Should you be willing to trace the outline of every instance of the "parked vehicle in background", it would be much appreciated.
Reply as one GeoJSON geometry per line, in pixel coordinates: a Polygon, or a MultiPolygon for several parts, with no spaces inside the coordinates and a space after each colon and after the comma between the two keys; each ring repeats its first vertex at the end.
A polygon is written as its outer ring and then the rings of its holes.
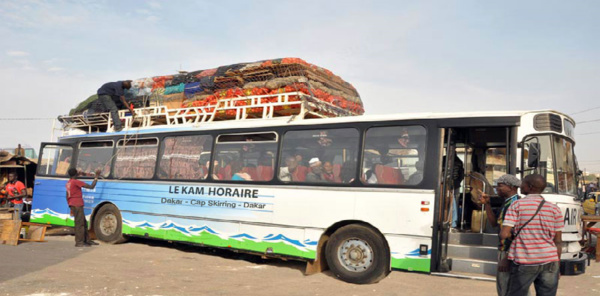
{"type": "MultiPolygon", "coordinates": [[[[21,148],[23,153],[22,156],[24,156],[28,158],[33,160],[37,160],[38,156],[37,153],[34,148],[31,147],[27,145],[21,146],[21,148]]],[[[18,153],[17,154],[18,147],[9,147],[7,148],[0,148],[0,151],[6,151],[12,154],[17,155],[18,153]]]]}

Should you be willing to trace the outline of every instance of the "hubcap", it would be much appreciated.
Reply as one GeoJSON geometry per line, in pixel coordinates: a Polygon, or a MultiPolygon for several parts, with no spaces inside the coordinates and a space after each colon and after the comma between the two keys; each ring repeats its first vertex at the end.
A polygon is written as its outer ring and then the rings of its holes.
{"type": "Polygon", "coordinates": [[[111,213],[107,213],[109,214],[104,215],[101,220],[100,223],[100,230],[104,236],[110,236],[116,232],[118,223],[117,221],[117,217],[113,214],[111,213]]]}
{"type": "Polygon", "coordinates": [[[366,242],[356,238],[345,240],[341,245],[338,250],[338,257],[343,267],[348,270],[354,272],[361,272],[367,270],[373,263],[373,250],[370,245],[366,242]]]}

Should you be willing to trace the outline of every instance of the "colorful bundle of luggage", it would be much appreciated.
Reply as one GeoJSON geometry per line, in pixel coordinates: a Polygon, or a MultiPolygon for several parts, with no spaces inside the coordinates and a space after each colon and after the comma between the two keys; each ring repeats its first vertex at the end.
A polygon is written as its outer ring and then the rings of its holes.
{"type": "MultiPolygon", "coordinates": [[[[328,70],[309,63],[299,58],[285,58],[281,59],[269,60],[248,63],[242,63],[215,68],[173,75],[139,79],[133,81],[131,89],[126,92],[130,101],[137,107],[153,105],[164,105],[171,109],[193,107],[206,107],[207,112],[211,112],[221,99],[238,98],[256,95],[276,95],[281,93],[300,92],[357,114],[364,114],[364,109],[359,94],[353,86],[328,70]]],[[[272,103],[277,101],[277,96],[267,97],[263,98],[261,103],[272,103]]],[[[250,104],[250,100],[238,100],[236,106],[250,104]]],[[[251,108],[250,113],[257,113],[262,112],[262,108],[251,108]]],[[[298,96],[291,96],[289,101],[299,101],[298,96]]],[[[275,107],[276,112],[288,106],[275,107]]],[[[226,111],[235,113],[234,109],[226,111]]]]}

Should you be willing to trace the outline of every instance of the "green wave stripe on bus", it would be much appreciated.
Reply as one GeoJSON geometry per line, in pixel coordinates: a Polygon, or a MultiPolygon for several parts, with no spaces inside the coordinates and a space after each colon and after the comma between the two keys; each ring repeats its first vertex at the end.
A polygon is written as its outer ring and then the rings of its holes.
{"type": "Polygon", "coordinates": [[[217,235],[206,232],[202,232],[197,235],[187,235],[183,234],[178,231],[170,229],[166,230],[157,230],[146,227],[132,227],[123,224],[123,233],[127,234],[145,236],[167,240],[187,242],[205,245],[207,246],[245,250],[260,253],[266,253],[267,248],[271,248],[273,254],[292,256],[310,259],[314,259],[316,254],[314,250],[303,250],[289,245],[282,242],[258,242],[247,239],[224,239],[217,235]]]}
{"type": "Polygon", "coordinates": [[[70,218],[66,219],[64,219],[50,215],[46,214],[45,214],[40,217],[32,217],[29,221],[33,223],[46,224],[50,224],[60,226],[67,226],[74,227],[74,220],[70,218]]]}
{"type": "Polygon", "coordinates": [[[391,267],[394,269],[399,269],[411,271],[430,272],[431,259],[427,258],[412,258],[408,257],[406,258],[392,258],[391,263],[391,267]]]}
{"type": "MultiPolygon", "coordinates": [[[[175,230],[157,230],[146,227],[133,227],[123,224],[122,229],[123,233],[126,234],[145,236],[161,239],[194,243],[213,247],[228,248],[244,250],[260,253],[266,253],[267,248],[272,248],[274,254],[292,256],[309,259],[315,259],[316,255],[315,251],[311,250],[302,250],[281,242],[258,242],[247,239],[225,239],[213,234],[207,232],[203,232],[197,235],[185,235],[175,230]]],[[[399,269],[411,271],[430,272],[430,268],[431,260],[422,258],[392,258],[390,266],[394,269],[399,269]]],[[[74,220],[69,218],[65,219],[45,214],[40,217],[32,218],[31,222],[43,224],[48,224],[74,227],[74,220]]]]}

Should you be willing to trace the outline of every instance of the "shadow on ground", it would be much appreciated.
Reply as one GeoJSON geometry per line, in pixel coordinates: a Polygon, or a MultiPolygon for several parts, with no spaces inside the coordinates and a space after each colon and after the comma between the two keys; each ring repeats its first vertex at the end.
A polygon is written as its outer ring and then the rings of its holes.
{"type": "Polygon", "coordinates": [[[231,249],[226,249],[202,246],[194,244],[151,239],[136,237],[129,237],[127,242],[124,244],[133,243],[144,244],[153,247],[162,248],[173,248],[183,252],[194,253],[220,257],[222,258],[234,260],[240,260],[255,264],[266,264],[279,267],[294,269],[304,274],[306,266],[306,262],[298,260],[275,258],[264,258],[259,254],[250,254],[231,249]]]}
{"type": "Polygon", "coordinates": [[[54,232],[60,234],[60,239],[47,240],[46,242],[21,242],[18,246],[0,245],[0,258],[1,262],[0,273],[0,282],[2,282],[28,274],[71,259],[89,251],[93,248],[78,248],[74,247],[74,236],[68,235],[69,231],[53,229],[50,233],[54,232]]]}

